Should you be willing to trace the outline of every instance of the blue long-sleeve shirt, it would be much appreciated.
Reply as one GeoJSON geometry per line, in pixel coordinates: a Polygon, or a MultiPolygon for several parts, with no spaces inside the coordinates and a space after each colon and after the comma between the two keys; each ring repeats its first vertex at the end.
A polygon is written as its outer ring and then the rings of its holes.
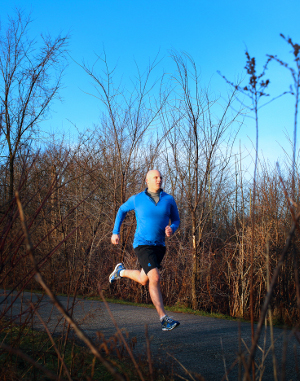
{"type": "Polygon", "coordinates": [[[180,223],[180,219],[177,206],[173,196],[170,195],[163,191],[160,192],[160,199],[156,205],[154,201],[146,192],[146,190],[131,197],[120,207],[117,214],[113,231],[113,234],[119,234],[121,225],[126,216],[129,211],[134,210],[137,223],[133,244],[134,249],[135,248],[140,245],[165,245],[165,228],[171,219],[171,227],[174,234],[180,223]]]}

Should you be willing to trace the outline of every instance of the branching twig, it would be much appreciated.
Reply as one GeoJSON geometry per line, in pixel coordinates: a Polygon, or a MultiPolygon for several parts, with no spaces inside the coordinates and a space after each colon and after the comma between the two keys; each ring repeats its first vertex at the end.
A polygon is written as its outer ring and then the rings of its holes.
{"type": "Polygon", "coordinates": [[[104,297],[102,290],[101,290],[99,284],[98,286],[99,292],[102,299],[108,312],[113,323],[125,347],[138,373],[141,380],[144,381],[144,378],[134,357],[132,352],[121,331],[117,324],[116,320],[115,320],[113,315],[110,310],[109,306],[104,297]]]}
{"type": "Polygon", "coordinates": [[[146,340],[147,348],[147,357],[149,366],[150,380],[153,381],[154,381],[153,376],[153,371],[151,355],[150,345],[150,341],[148,335],[148,327],[146,324],[145,331],[146,340]]]}
{"type": "MultiPolygon", "coordinates": [[[[250,351],[250,354],[248,360],[247,367],[247,371],[250,372],[251,363],[254,358],[257,346],[264,320],[267,313],[269,304],[271,300],[272,294],[278,277],[281,267],[283,264],[287,253],[290,246],[300,217],[300,213],[298,213],[293,221],[293,223],[287,238],[286,243],[278,262],[277,266],[274,271],[269,290],[266,295],[255,334],[250,351]]],[[[244,379],[245,381],[245,376],[244,379]]]]}
{"type": "Polygon", "coordinates": [[[40,273],[35,260],[33,253],[33,246],[30,239],[27,228],[22,207],[19,197],[18,193],[16,193],[16,198],[22,226],[24,232],[26,245],[26,249],[33,264],[36,273],[35,276],[36,281],[41,285],[49,297],[52,302],[61,313],[74,330],[79,338],[85,343],[90,350],[93,355],[100,360],[100,361],[106,368],[116,379],[116,380],[125,381],[125,378],[118,372],[116,370],[109,361],[108,361],[99,353],[97,349],[91,341],[65,310],[63,306],[49,288],[44,281],[40,273]]]}
{"type": "Polygon", "coordinates": [[[63,366],[67,376],[70,381],[72,380],[70,374],[66,365],[59,351],[47,326],[40,315],[32,302],[30,302],[30,304],[35,313],[42,324],[50,340],[57,355],[59,360],[61,361],[62,365],[63,366]]]}
{"type": "Polygon", "coordinates": [[[33,359],[24,353],[20,350],[15,348],[13,348],[3,343],[0,343],[0,348],[1,348],[12,354],[13,354],[22,358],[27,362],[30,363],[38,369],[44,372],[45,375],[49,378],[53,380],[64,381],[60,378],[59,378],[53,373],[46,368],[41,365],[33,360],[33,359]]]}

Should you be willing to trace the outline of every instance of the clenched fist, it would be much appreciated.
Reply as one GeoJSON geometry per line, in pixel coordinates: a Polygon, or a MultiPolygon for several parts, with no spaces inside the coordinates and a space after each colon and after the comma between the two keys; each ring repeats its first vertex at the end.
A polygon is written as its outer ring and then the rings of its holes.
{"type": "Polygon", "coordinates": [[[165,233],[167,237],[170,237],[173,233],[173,231],[171,227],[170,226],[166,226],[165,229],[165,233]]]}
{"type": "Polygon", "coordinates": [[[118,234],[113,234],[111,238],[111,240],[112,244],[116,245],[120,242],[119,241],[120,238],[118,234]]]}

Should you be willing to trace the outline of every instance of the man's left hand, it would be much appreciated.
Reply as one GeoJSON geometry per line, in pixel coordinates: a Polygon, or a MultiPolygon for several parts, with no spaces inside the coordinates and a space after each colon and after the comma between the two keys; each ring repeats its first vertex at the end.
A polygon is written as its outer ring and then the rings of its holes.
{"type": "Polygon", "coordinates": [[[171,227],[170,226],[166,226],[165,229],[165,233],[167,237],[170,237],[173,233],[173,231],[171,227]]]}

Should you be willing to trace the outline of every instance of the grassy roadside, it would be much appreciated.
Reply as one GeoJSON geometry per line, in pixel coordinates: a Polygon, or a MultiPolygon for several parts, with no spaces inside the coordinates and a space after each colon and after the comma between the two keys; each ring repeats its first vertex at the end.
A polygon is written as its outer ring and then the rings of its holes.
{"type": "MultiPolygon", "coordinates": [[[[202,316],[221,319],[227,320],[238,321],[249,322],[245,319],[237,318],[226,315],[219,313],[211,313],[204,311],[198,310],[194,310],[191,308],[179,304],[174,306],[168,307],[170,306],[165,306],[165,310],[171,312],[191,314],[193,315],[202,316]]],[[[155,307],[151,304],[136,303],[124,300],[109,298],[107,298],[106,301],[112,303],[121,304],[154,309],[155,307]]],[[[83,297],[83,299],[90,300],[101,301],[103,300],[99,297],[83,297]]]]}
{"type": "MultiPolygon", "coordinates": [[[[232,316],[220,313],[209,312],[201,310],[193,310],[193,309],[180,304],[169,307],[170,306],[164,306],[165,310],[170,312],[190,314],[193,315],[207,317],[233,321],[248,323],[250,324],[250,320],[240,317],[232,317],[232,316]]],[[[107,302],[118,304],[130,305],[134,306],[154,309],[153,304],[149,304],[137,303],[124,300],[117,299],[111,298],[106,298],[107,302]]],[[[295,327],[288,326],[282,322],[278,319],[273,318],[272,325],[273,327],[285,329],[292,329],[295,327]]],[[[93,300],[102,302],[101,298],[97,296],[91,296],[85,297],[77,295],[77,298],[88,300],[93,300]]],[[[269,319],[265,322],[269,325],[269,319]]],[[[60,296],[66,296],[65,294],[60,296]]]]}
{"type": "MultiPolygon", "coordinates": [[[[11,325],[4,327],[5,322],[2,321],[0,338],[1,342],[5,342],[12,347],[17,347],[19,351],[28,356],[37,364],[43,367],[45,370],[57,375],[62,371],[62,375],[65,376],[64,372],[62,369],[62,363],[59,359],[53,345],[45,333],[31,329],[25,326],[11,325]]],[[[70,373],[71,379],[89,379],[86,377],[95,377],[95,379],[114,380],[102,365],[96,361],[93,364],[93,356],[90,355],[85,348],[76,345],[74,341],[69,340],[64,344],[61,338],[54,338],[55,346],[59,348],[64,362],[70,373]]],[[[45,375],[45,371],[34,366],[20,356],[15,354],[11,354],[6,351],[2,351],[0,355],[1,371],[1,380],[37,380],[44,379],[45,375]]]]}
{"type": "MultiPolygon", "coordinates": [[[[234,317],[220,313],[216,313],[199,310],[194,310],[181,304],[177,304],[177,305],[169,307],[170,306],[165,306],[165,310],[171,312],[191,314],[194,315],[208,317],[221,319],[234,321],[251,322],[247,319],[234,317]]],[[[109,303],[128,305],[153,309],[156,308],[152,305],[154,304],[138,303],[129,301],[122,299],[108,298],[104,299],[109,303]]],[[[102,297],[93,295],[94,296],[88,296],[76,295],[76,298],[85,300],[94,301],[98,301],[102,302],[102,297]]],[[[25,290],[23,291],[36,293],[38,294],[42,294],[42,292],[37,290],[25,290]]],[[[68,297],[72,297],[75,295],[69,295],[61,293],[55,295],[59,296],[68,297]]]]}
{"type": "MultiPolygon", "coordinates": [[[[9,324],[8,320],[2,319],[0,322],[0,342],[16,349],[19,353],[10,353],[6,350],[0,349],[0,379],[3,381],[16,381],[23,380],[27,381],[38,380],[61,379],[61,380],[72,379],[73,381],[96,380],[111,381],[115,379],[107,370],[102,363],[93,356],[88,349],[76,343],[74,339],[66,339],[63,337],[53,337],[53,343],[47,334],[41,331],[34,330],[25,325],[9,324]],[[26,356],[32,360],[37,365],[34,365],[27,360],[26,356]],[[65,367],[69,371],[69,376],[65,371],[65,367]],[[57,355],[58,350],[61,358],[57,355]]],[[[99,350],[118,372],[123,375],[126,380],[134,381],[141,379],[137,373],[136,369],[128,355],[116,340],[116,338],[98,345],[99,350]],[[113,342],[117,343],[113,347],[109,345],[113,342]]],[[[172,380],[169,373],[159,368],[153,368],[152,378],[159,381],[172,380]]],[[[140,371],[143,375],[145,380],[149,380],[149,364],[145,359],[139,358],[138,363],[140,371]]]]}
{"type": "MultiPolygon", "coordinates": [[[[249,322],[248,320],[240,318],[232,317],[229,315],[218,313],[210,313],[205,311],[197,310],[193,310],[193,309],[180,304],[170,307],[165,305],[165,309],[168,311],[174,312],[191,314],[201,316],[223,319],[227,320],[249,322]]],[[[121,304],[147,308],[154,309],[153,304],[139,303],[129,301],[122,299],[108,298],[104,299],[109,303],[121,304]]],[[[77,294],[75,297],[82,300],[97,301],[103,302],[102,297],[93,295],[94,296],[83,296],[77,294]]],[[[34,293],[42,296],[43,292],[39,290],[25,289],[24,292],[34,293]]],[[[70,297],[74,297],[74,295],[70,294],[69,295],[61,293],[59,293],[55,296],[70,297]]],[[[5,290],[10,291],[9,288],[5,290]]]]}
{"type": "MultiPolygon", "coordinates": [[[[63,358],[63,362],[59,357],[48,337],[44,332],[32,330],[26,325],[21,326],[11,324],[7,321],[0,321],[0,342],[18,349],[31,358],[37,363],[56,376],[60,374],[64,375],[62,368],[64,363],[70,374],[72,380],[114,380],[101,363],[85,348],[81,345],[77,344],[74,339],[65,340],[64,336],[54,338],[56,347],[63,358]]],[[[0,348],[0,380],[6,381],[50,379],[45,377],[45,372],[38,369],[20,356],[12,354],[0,348]]],[[[99,340],[97,344],[100,352],[104,354],[119,372],[124,375],[125,379],[134,381],[141,379],[137,373],[135,368],[124,348],[118,339],[117,335],[111,338],[114,343],[113,347],[109,347],[108,341],[102,345],[103,341],[99,340]]],[[[169,380],[173,380],[173,377],[164,365],[153,368],[152,378],[149,378],[149,366],[145,354],[143,358],[139,359],[138,363],[145,380],[156,380],[160,381],[169,380]]],[[[180,313],[184,313],[214,318],[241,321],[241,319],[234,318],[221,314],[215,314],[202,311],[195,311],[184,306],[178,305],[171,307],[166,307],[167,311],[180,313]]],[[[140,304],[124,300],[112,299],[106,299],[108,302],[147,308],[155,308],[150,304],[140,304]]],[[[99,296],[91,296],[87,297],[77,296],[78,299],[103,302],[99,296]]],[[[40,294],[43,293],[38,291],[28,290],[28,292],[40,294]]],[[[59,296],[67,297],[67,295],[60,294],[59,296]]]]}
{"type": "MultiPolygon", "coordinates": [[[[170,307],[168,306],[164,306],[166,311],[189,314],[199,316],[214,318],[232,321],[242,322],[250,324],[250,321],[251,320],[239,317],[234,317],[220,313],[209,312],[201,310],[193,310],[193,309],[180,304],[170,307]]],[[[117,299],[111,298],[106,298],[107,302],[118,304],[130,305],[134,306],[154,309],[153,304],[149,304],[137,303],[124,300],[117,299]]],[[[293,329],[294,327],[283,324],[280,320],[273,318],[272,325],[273,327],[285,329],[293,329]]],[[[77,298],[81,299],[98,301],[102,302],[101,298],[97,296],[90,296],[86,297],[77,295],[77,298]]],[[[265,322],[269,325],[269,319],[265,322]]],[[[68,296],[66,295],[61,295],[62,296],[68,296]]]]}
{"type": "MultiPolygon", "coordinates": [[[[165,310],[170,312],[190,314],[194,315],[220,319],[232,321],[238,321],[247,323],[251,323],[249,319],[238,317],[234,317],[220,313],[210,312],[205,311],[201,310],[194,310],[181,304],[179,304],[170,307],[165,305],[165,310]]],[[[109,303],[121,304],[147,308],[154,309],[153,304],[139,303],[128,301],[123,299],[107,298],[105,300],[109,303]]],[[[102,302],[102,297],[93,295],[89,296],[76,295],[76,298],[86,300],[94,301],[98,301],[102,302]]],[[[277,328],[292,329],[294,327],[283,324],[280,320],[273,318],[272,325],[277,328]]],[[[42,292],[38,290],[24,290],[24,291],[33,293],[42,294],[42,292]]],[[[68,294],[57,294],[57,296],[61,296],[68,297],[68,294]]],[[[69,297],[73,297],[75,295],[69,295],[69,297]]],[[[269,324],[269,321],[266,323],[269,324]]]]}

